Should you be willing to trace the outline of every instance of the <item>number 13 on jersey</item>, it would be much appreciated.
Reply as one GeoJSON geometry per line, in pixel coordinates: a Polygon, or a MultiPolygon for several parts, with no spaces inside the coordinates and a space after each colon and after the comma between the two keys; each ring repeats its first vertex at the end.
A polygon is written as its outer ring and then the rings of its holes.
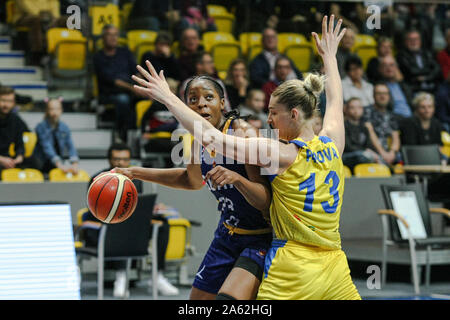
{"type": "MultiPolygon", "coordinates": [[[[338,190],[338,186],[340,182],[340,179],[335,171],[330,171],[326,177],[324,183],[330,186],[329,190],[330,194],[333,198],[332,204],[330,205],[329,201],[325,201],[321,202],[321,206],[326,213],[331,214],[336,212],[340,199],[338,190]]],[[[299,191],[306,189],[306,196],[303,210],[306,212],[312,212],[312,208],[314,200],[314,193],[316,190],[316,173],[311,173],[310,177],[301,183],[299,185],[299,191]]]]}

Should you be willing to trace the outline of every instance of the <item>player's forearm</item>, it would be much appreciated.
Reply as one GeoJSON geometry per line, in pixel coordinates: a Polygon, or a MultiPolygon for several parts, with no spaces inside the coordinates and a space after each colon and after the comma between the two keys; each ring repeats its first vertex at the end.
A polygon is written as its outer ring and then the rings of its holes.
{"type": "Polygon", "coordinates": [[[238,181],[233,184],[237,189],[244,197],[250,205],[261,211],[267,210],[270,206],[271,200],[271,194],[269,190],[262,184],[253,182],[241,176],[238,181]]]}
{"type": "Polygon", "coordinates": [[[171,188],[189,190],[200,189],[196,186],[190,181],[187,169],[183,168],[162,169],[135,167],[130,168],[135,179],[143,180],[143,181],[155,183],[163,185],[171,188]]]}
{"type": "Polygon", "coordinates": [[[324,65],[324,69],[326,76],[326,84],[325,89],[327,100],[327,112],[328,110],[328,105],[339,110],[332,110],[338,112],[342,112],[343,106],[343,93],[341,79],[339,74],[337,62],[335,55],[334,57],[327,57],[323,59],[324,65]]]}

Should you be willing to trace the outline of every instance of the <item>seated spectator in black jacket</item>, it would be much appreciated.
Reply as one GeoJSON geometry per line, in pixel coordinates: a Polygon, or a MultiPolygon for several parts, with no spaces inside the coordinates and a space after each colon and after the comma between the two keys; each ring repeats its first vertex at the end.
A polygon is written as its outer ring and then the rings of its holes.
{"type": "Polygon", "coordinates": [[[406,33],[405,38],[405,48],[398,53],[397,58],[398,63],[405,80],[412,88],[413,92],[424,91],[429,92],[434,94],[441,76],[441,71],[439,65],[436,60],[433,52],[427,49],[422,47],[421,37],[419,32],[414,30],[406,33]]]}
{"type": "Polygon", "coordinates": [[[102,36],[104,45],[103,49],[94,54],[93,60],[94,70],[97,77],[99,96],[99,103],[104,104],[115,104],[115,129],[119,138],[123,141],[127,141],[127,130],[135,127],[135,110],[134,106],[137,98],[131,78],[132,75],[136,73],[136,61],[129,49],[118,45],[119,29],[112,25],[105,25],[102,31],[102,36]]]}
{"type": "Polygon", "coordinates": [[[436,108],[436,117],[440,120],[442,124],[444,129],[448,132],[450,132],[450,78],[449,78],[441,84],[438,88],[437,92],[435,96],[436,108]]]}
{"type": "Polygon", "coordinates": [[[5,169],[18,167],[23,164],[25,151],[23,139],[23,132],[29,131],[27,126],[21,118],[16,113],[12,111],[16,104],[15,99],[15,94],[12,88],[3,86],[5,87],[0,87],[0,170],[5,169]],[[15,156],[11,157],[9,152],[11,143],[14,143],[15,156]]]}
{"type": "MultiPolygon", "coordinates": [[[[380,60],[388,56],[393,56],[392,48],[393,44],[392,39],[385,37],[380,37],[377,43],[377,57],[373,57],[368,63],[366,72],[368,80],[373,83],[375,83],[383,80],[381,75],[379,69],[380,60]]],[[[395,79],[398,81],[403,81],[403,75],[397,67],[395,79]]]]}
{"type": "Polygon", "coordinates": [[[392,112],[397,115],[403,117],[410,117],[412,114],[412,110],[411,106],[413,93],[410,86],[403,81],[399,81],[397,76],[398,72],[398,68],[396,60],[393,56],[386,56],[380,59],[379,70],[380,75],[383,82],[388,86],[391,97],[392,112]]]}
{"type": "Polygon", "coordinates": [[[355,165],[362,163],[368,163],[381,162],[381,157],[373,150],[373,146],[371,142],[369,132],[363,120],[364,108],[360,99],[355,97],[348,100],[345,105],[345,119],[344,123],[345,129],[345,148],[342,157],[343,163],[352,170],[355,165]]]}
{"type": "Polygon", "coordinates": [[[442,145],[441,133],[443,130],[442,126],[439,120],[434,117],[435,108],[433,95],[424,92],[420,92],[415,97],[413,101],[414,109],[414,114],[412,117],[405,119],[400,123],[401,139],[402,145],[426,145],[433,144],[442,145]]]}
{"type": "Polygon", "coordinates": [[[180,80],[180,76],[178,62],[174,55],[171,51],[172,39],[170,34],[166,32],[161,31],[155,40],[155,48],[153,52],[145,52],[141,59],[140,65],[146,69],[147,67],[145,61],[148,60],[150,61],[158,74],[162,70],[164,70],[164,75],[166,79],[171,78],[176,80],[180,80]]]}
{"type": "MultiPolygon", "coordinates": [[[[267,81],[274,80],[275,76],[274,69],[275,71],[275,63],[277,59],[281,54],[278,50],[278,36],[276,31],[271,28],[265,28],[262,33],[262,43],[263,51],[259,54],[250,62],[249,67],[251,86],[255,88],[261,89],[262,87],[267,81]]],[[[294,79],[303,79],[302,73],[297,69],[291,60],[292,72],[288,76],[287,80],[294,79]]]]}

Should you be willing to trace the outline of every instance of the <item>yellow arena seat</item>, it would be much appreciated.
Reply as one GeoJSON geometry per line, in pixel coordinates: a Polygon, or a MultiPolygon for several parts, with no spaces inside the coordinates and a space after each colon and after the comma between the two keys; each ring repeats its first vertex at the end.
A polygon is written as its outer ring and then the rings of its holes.
{"type": "Polygon", "coordinates": [[[349,167],[344,165],[344,169],[345,177],[347,178],[352,177],[352,173],[350,168],[349,167]]]}
{"type": "Polygon", "coordinates": [[[279,33],[278,36],[278,50],[283,53],[288,46],[304,44],[309,44],[309,41],[302,34],[294,33],[279,33]]]}
{"type": "Polygon", "coordinates": [[[91,32],[93,36],[100,36],[102,32],[102,29],[105,25],[110,24],[120,28],[120,11],[117,5],[110,3],[105,6],[93,5],[89,7],[89,16],[91,19],[91,32]]]}
{"type": "Polygon", "coordinates": [[[444,131],[442,131],[441,134],[441,140],[444,146],[450,146],[450,134],[448,132],[444,131]]]}
{"type": "Polygon", "coordinates": [[[208,15],[212,16],[213,15],[223,14],[228,13],[226,7],[219,5],[208,4],[207,7],[208,15]]]}
{"type": "Polygon", "coordinates": [[[374,163],[365,163],[361,164],[357,164],[354,168],[354,176],[359,177],[390,177],[391,173],[390,169],[386,165],[374,163]]]}
{"type": "Polygon", "coordinates": [[[280,33],[278,36],[278,43],[279,51],[288,57],[293,61],[295,65],[300,71],[305,72],[309,71],[312,59],[313,59],[314,51],[312,43],[307,40],[302,34],[292,33],[280,33]]]}
{"type": "Polygon", "coordinates": [[[366,69],[369,61],[374,57],[378,57],[377,48],[377,41],[372,36],[368,35],[359,34],[355,36],[355,42],[352,48],[352,50],[355,54],[359,56],[363,64],[364,71],[366,69]]]}
{"type": "Polygon", "coordinates": [[[248,56],[250,51],[251,48],[255,57],[260,51],[254,49],[258,49],[262,50],[262,35],[261,33],[251,32],[244,32],[239,35],[239,43],[240,41],[242,55],[246,57],[250,60],[248,56]]]}
{"type": "Polygon", "coordinates": [[[235,39],[233,35],[229,33],[219,32],[205,32],[203,35],[203,42],[205,51],[210,52],[212,56],[215,63],[216,68],[218,72],[227,71],[231,61],[241,56],[241,51],[239,42],[235,39]]]}
{"type": "Polygon", "coordinates": [[[87,45],[88,46],[87,40],[80,31],[63,28],[52,28],[47,31],[47,51],[57,60],[57,69],[64,70],[81,70],[85,68],[86,64],[87,45]]]}
{"type": "Polygon", "coordinates": [[[182,261],[186,256],[186,250],[190,245],[190,234],[191,224],[187,219],[183,218],[172,218],[167,220],[170,227],[168,244],[165,257],[167,261],[173,262],[174,261],[182,261]]]}
{"type": "Polygon", "coordinates": [[[127,32],[127,36],[128,46],[129,50],[134,53],[137,63],[140,63],[140,59],[145,52],[154,50],[154,45],[157,35],[157,31],[141,30],[132,30],[127,32]]]}
{"type": "Polygon", "coordinates": [[[231,33],[233,29],[233,25],[235,18],[234,14],[230,13],[224,6],[216,5],[207,5],[208,15],[213,18],[218,31],[220,32],[224,32],[231,33]]]}
{"type": "Polygon", "coordinates": [[[49,171],[49,181],[54,182],[89,182],[91,178],[87,172],[83,170],[79,170],[79,172],[75,175],[71,173],[63,173],[65,172],[58,168],[55,168],[49,171]]]}
{"type": "Polygon", "coordinates": [[[2,182],[15,183],[31,183],[42,182],[44,181],[44,177],[41,171],[34,169],[29,168],[25,169],[15,168],[7,169],[2,170],[1,178],[2,182]]]}
{"type": "Polygon", "coordinates": [[[50,28],[47,32],[47,53],[54,53],[58,44],[62,42],[71,41],[86,41],[86,39],[83,35],[79,30],[73,30],[65,28],[50,28]]]}
{"type": "MultiPolygon", "coordinates": [[[[24,156],[25,158],[29,158],[33,153],[37,142],[37,136],[35,132],[23,132],[22,136],[25,150],[24,156]]],[[[16,156],[15,151],[15,144],[11,142],[9,150],[9,154],[12,158],[16,156]]]]}
{"type": "Polygon", "coordinates": [[[145,113],[151,106],[153,102],[152,100],[142,100],[144,101],[139,101],[136,105],[136,118],[137,124],[136,122],[137,128],[141,128],[141,123],[143,116],[145,113]]]}

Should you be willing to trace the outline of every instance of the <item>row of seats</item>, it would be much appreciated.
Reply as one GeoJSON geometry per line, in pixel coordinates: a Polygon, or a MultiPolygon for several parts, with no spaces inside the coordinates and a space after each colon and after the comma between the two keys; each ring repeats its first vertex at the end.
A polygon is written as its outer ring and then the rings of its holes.
{"type": "MultiPolygon", "coordinates": [[[[44,182],[44,176],[42,172],[36,169],[30,168],[23,169],[17,168],[11,168],[9,169],[3,169],[1,173],[1,181],[5,183],[29,183],[44,182]]],[[[84,170],[79,170],[78,174],[66,173],[62,170],[58,168],[55,168],[49,171],[49,182],[89,182],[91,178],[88,173],[84,170]]]]}
{"type": "MultiPolygon", "coordinates": [[[[206,50],[211,53],[219,73],[226,73],[231,61],[239,57],[244,57],[249,62],[263,50],[261,42],[262,34],[253,32],[241,33],[238,40],[231,33],[219,32],[204,32],[201,42],[206,50]]],[[[48,46],[48,53],[55,58],[57,70],[83,70],[86,65],[86,58],[87,50],[94,51],[102,48],[102,39],[97,39],[94,43],[84,38],[80,31],[61,28],[52,28],[47,32],[48,46]]],[[[279,51],[289,57],[300,71],[309,72],[314,56],[318,54],[313,39],[307,39],[304,35],[295,33],[279,33],[278,38],[279,51]]],[[[127,32],[126,37],[119,40],[120,44],[128,47],[135,56],[137,62],[140,62],[144,53],[153,50],[157,32],[146,30],[133,30],[127,32]]],[[[371,58],[377,56],[377,41],[371,36],[357,34],[353,50],[362,60],[365,69],[371,58]]],[[[177,57],[179,54],[179,44],[176,40],[172,46],[172,50],[177,57]]]]}

